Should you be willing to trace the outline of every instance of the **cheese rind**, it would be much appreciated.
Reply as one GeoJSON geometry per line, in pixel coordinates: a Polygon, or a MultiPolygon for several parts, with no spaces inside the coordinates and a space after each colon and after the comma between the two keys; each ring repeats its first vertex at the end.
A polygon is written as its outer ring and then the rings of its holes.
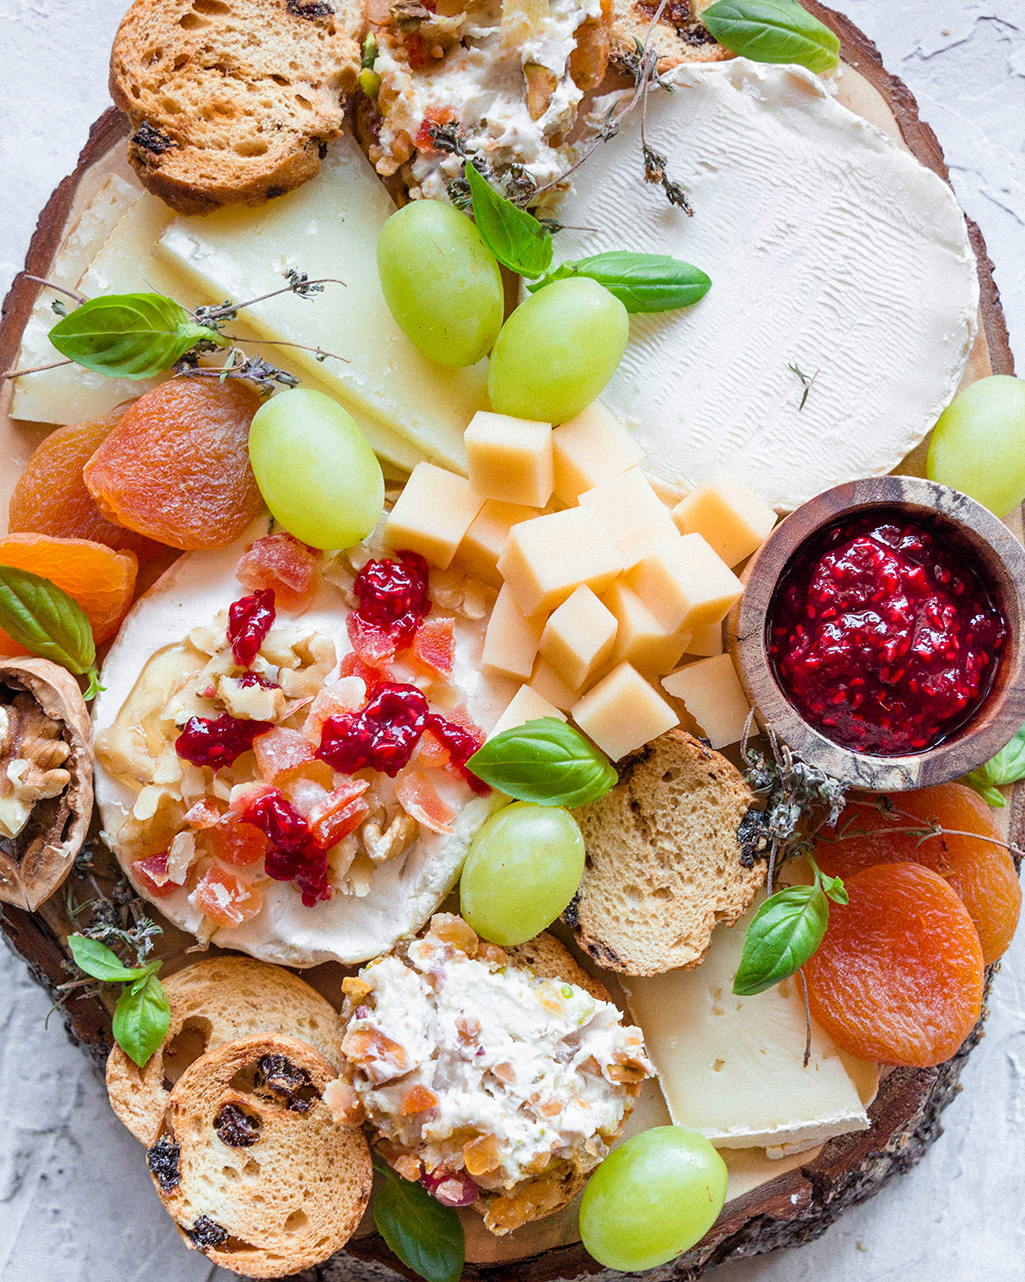
{"type": "Polygon", "coordinates": [[[626,581],[668,633],[721,622],[741,594],[743,585],[700,535],[695,533],[675,538],[655,546],[630,572],[626,581]]]}
{"type": "Polygon", "coordinates": [[[776,514],[748,485],[728,473],[716,473],[685,498],[674,508],[672,516],[681,534],[699,533],[731,569],[752,554],[766,539],[776,523],[776,514]]]}
{"type": "Polygon", "coordinates": [[[555,495],[565,504],[571,505],[576,502],[580,494],[640,463],[645,457],[643,448],[639,446],[619,420],[606,406],[596,401],[568,421],[556,428],[553,435],[555,495]]]}
{"type": "Polygon", "coordinates": [[[414,469],[385,523],[384,537],[390,548],[419,552],[432,564],[444,570],[449,567],[459,546],[483,504],[483,498],[473,492],[466,478],[424,461],[414,469]]]}
{"type": "Polygon", "coordinates": [[[554,484],[552,436],[551,425],[478,410],[464,434],[468,474],[473,491],[489,499],[540,508],[549,502],[554,484]]]}
{"type": "Polygon", "coordinates": [[[714,749],[718,749],[740,741],[751,713],[750,704],[737,675],[731,656],[727,653],[694,662],[663,678],[662,685],[669,694],[680,699],[714,749]]]}
{"type": "Polygon", "coordinates": [[[622,556],[593,512],[585,508],[573,508],[546,515],[513,527],[497,567],[524,613],[529,616],[554,610],[583,582],[600,595],[624,568],[622,556]]]}
{"type": "Polygon", "coordinates": [[[739,965],[745,931],[765,895],[760,895],[749,913],[731,928],[716,926],[708,953],[699,968],[624,981],[631,1013],[642,1029],[674,1124],[697,1130],[716,1146],[730,1148],[767,1146],[774,1155],[819,1143],[835,1135],[869,1128],[863,1101],[835,1046],[823,1030],[813,1023],[810,1062],[804,1069],[805,1013],[798,986],[793,980],[750,998],[732,995],[733,978],[739,965]]]}
{"type": "Polygon", "coordinates": [[[672,513],[662,502],[639,468],[635,466],[618,476],[608,479],[579,496],[579,503],[593,511],[619,548],[627,568],[632,567],[657,544],[673,538],[677,532],[672,513]]]}
{"type": "Polygon", "coordinates": [[[617,629],[617,619],[587,585],[581,585],[548,619],[539,645],[540,652],[570,687],[579,691],[589,677],[612,655],[617,629]]]}
{"type": "Polygon", "coordinates": [[[678,724],[678,717],[672,709],[631,665],[623,662],[587,692],[569,712],[573,720],[612,760],[618,760],[678,724]]]}

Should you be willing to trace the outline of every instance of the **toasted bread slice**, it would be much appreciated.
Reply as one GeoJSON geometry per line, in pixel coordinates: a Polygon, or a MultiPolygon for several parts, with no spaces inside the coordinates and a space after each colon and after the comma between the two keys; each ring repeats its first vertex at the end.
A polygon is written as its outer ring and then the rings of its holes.
{"type": "Polygon", "coordinates": [[[144,185],[181,213],[203,213],[224,204],[256,204],[301,185],[318,171],[324,144],[343,131],[344,95],[354,90],[359,69],[363,13],[358,0],[135,0],[117,31],[111,55],[110,88],[115,104],[128,115],[134,130],[127,154],[144,185]]]}
{"type": "Polygon", "coordinates": [[[218,1265],[247,1277],[280,1278],[323,1262],[347,1242],[367,1207],[372,1183],[371,1157],[361,1129],[337,1121],[322,1096],[336,1075],[334,1067],[314,1048],[293,1038],[257,1035],[231,1041],[206,1053],[186,1070],[170,1094],[160,1132],[146,1155],[157,1191],[185,1241],[218,1265]]]}
{"type": "Polygon", "coordinates": [[[106,1076],[110,1104],[119,1118],[142,1143],[151,1144],[162,1121],[170,1091],[165,1081],[175,1082],[198,1056],[228,1041],[255,1034],[284,1034],[311,1044],[335,1065],[337,1016],[329,1003],[312,987],[287,970],[243,957],[211,956],[194,963],[163,981],[171,1007],[169,1032],[144,1069],[140,1069],[116,1045],[108,1058],[106,1076]]]}
{"type": "Polygon", "coordinates": [[[736,831],[755,799],[744,778],[728,760],[682,730],[671,730],[628,759],[618,785],[602,798],[574,812],[585,840],[587,859],[579,891],[564,914],[581,947],[603,967],[633,975],[649,975],[698,965],[706,953],[714,926],[721,921],[730,926],[743,914],[766,875],[763,861],[745,867],[736,831]]]}
{"type": "MultiPolygon", "coordinates": [[[[735,57],[732,52],[717,42],[697,16],[714,0],[670,0],[652,36],[652,47],[659,53],[658,72],[663,73],[682,63],[723,61],[735,57]]],[[[647,0],[614,0],[611,62],[617,69],[630,70],[639,48],[644,46],[658,5],[647,0]]]]}

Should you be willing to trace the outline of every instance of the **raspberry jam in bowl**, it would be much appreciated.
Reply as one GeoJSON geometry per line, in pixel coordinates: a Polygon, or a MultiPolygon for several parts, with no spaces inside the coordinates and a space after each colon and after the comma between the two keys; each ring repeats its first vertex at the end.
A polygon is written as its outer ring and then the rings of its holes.
{"type": "Polygon", "coordinates": [[[771,727],[797,754],[858,788],[893,790],[927,786],[959,777],[997,753],[1025,721],[1025,553],[1007,528],[981,505],[948,487],[908,477],[882,477],[835,487],[802,506],[780,524],[748,568],[746,589],[728,624],[737,669],[763,725],[771,727]]]}

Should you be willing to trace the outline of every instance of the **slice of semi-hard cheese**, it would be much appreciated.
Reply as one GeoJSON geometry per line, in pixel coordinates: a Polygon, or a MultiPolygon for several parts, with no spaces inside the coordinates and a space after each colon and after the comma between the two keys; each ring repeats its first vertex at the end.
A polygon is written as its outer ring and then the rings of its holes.
{"type": "Polygon", "coordinates": [[[802,1066],[806,1034],[803,1001],[793,979],[754,997],[734,997],[732,987],[748,923],[765,896],[759,896],[750,912],[732,928],[716,927],[706,959],[696,969],[623,980],[633,1018],[641,1027],[674,1123],[697,1130],[720,1148],[766,1147],[771,1157],[817,1145],[836,1134],[867,1129],[869,1122],[858,1086],[864,1074],[852,1074],[831,1039],[813,1023],[810,1064],[802,1066]]]}
{"type": "Polygon", "coordinates": [[[834,484],[890,470],[925,437],[957,387],[976,331],[979,282],[963,215],[947,185],[892,140],[836,102],[820,79],[800,68],[763,65],[739,58],[719,64],[681,66],[672,73],[678,92],[652,95],[647,106],[647,134],[668,157],[666,169],[686,189],[696,216],[669,206],[660,190],[637,180],[639,112],[573,176],[573,189],[559,209],[559,221],[598,230],[560,232],[556,253],[565,260],[622,248],[680,257],[707,272],[713,283],[707,296],[689,309],[631,317],[631,338],[623,361],[601,398],[624,419],[647,454],[644,470],[682,493],[720,468],[730,469],[772,507],[788,510],[834,484]],[[816,378],[802,407],[805,385],[790,366],[816,378]]]}
{"type": "Polygon", "coordinates": [[[304,373],[309,369],[361,423],[367,414],[383,420],[433,461],[465,472],[463,432],[477,410],[486,408],[486,361],[466,370],[440,366],[423,356],[399,330],[385,302],[376,268],[376,238],[395,206],[354,140],[344,137],[334,142],[316,180],[256,209],[229,208],[200,217],[175,219],[160,240],[160,249],[216,298],[250,299],[281,287],[281,274],[292,267],[314,278],[341,279],[346,285],[329,285],[311,300],[289,294],[266,300],[245,313],[247,321],[265,338],[300,343],[345,357],[348,363],[331,360],[321,364],[312,352],[290,351],[290,361],[304,373]]]}

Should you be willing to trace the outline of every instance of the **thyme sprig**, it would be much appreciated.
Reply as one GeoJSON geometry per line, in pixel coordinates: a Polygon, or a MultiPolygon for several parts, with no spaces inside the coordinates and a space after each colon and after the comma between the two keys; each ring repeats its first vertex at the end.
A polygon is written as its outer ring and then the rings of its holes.
{"type": "Polygon", "coordinates": [[[821,370],[817,369],[813,375],[808,375],[799,368],[796,363],[788,363],[788,369],[798,377],[803,387],[803,392],[798,407],[799,412],[804,409],[809,393],[821,370]]]}

